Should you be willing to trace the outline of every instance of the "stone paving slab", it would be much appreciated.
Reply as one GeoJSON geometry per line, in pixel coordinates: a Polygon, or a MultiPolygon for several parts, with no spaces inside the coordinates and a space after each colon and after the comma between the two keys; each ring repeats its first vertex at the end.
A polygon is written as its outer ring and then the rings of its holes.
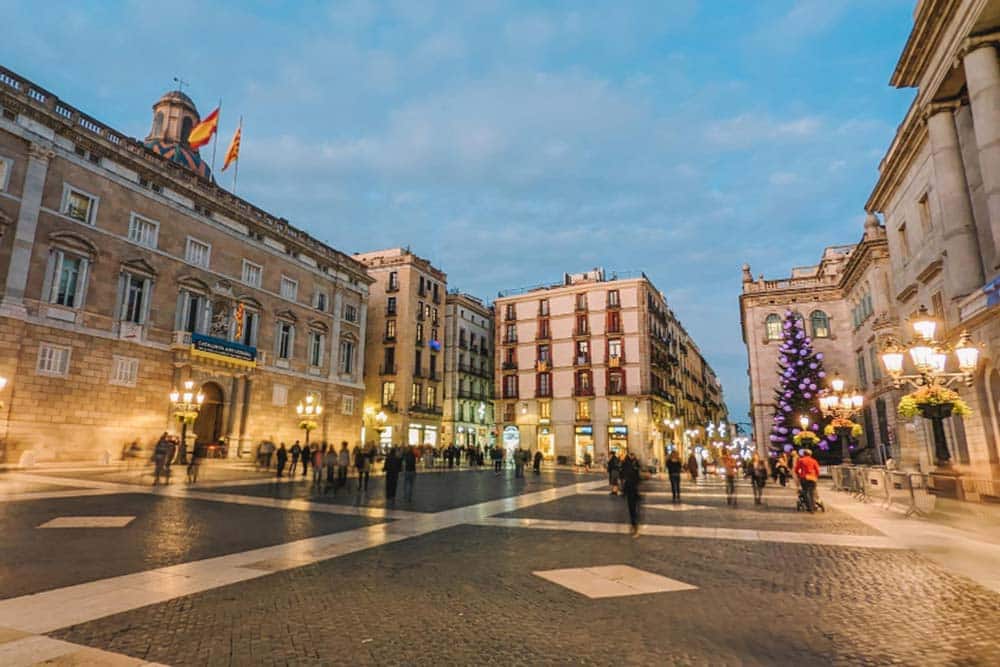
{"type": "Polygon", "coordinates": [[[597,478],[591,475],[578,475],[569,471],[546,471],[537,476],[530,474],[523,478],[515,478],[512,471],[506,471],[497,477],[492,470],[418,473],[412,503],[406,502],[403,495],[403,480],[398,481],[396,504],[387,504],[385,493],[385,477],[381,476],[370,478],[368,494],[357,494],[357,478],[349,477],[347,487],[338,491],[325,490],[325,484],[318,488],[308,480],[240,486],[199,487],[198,491],[246,495],[272,498],[309,500],[314,502],[367,507],[390,508],[421,512],[438,512],[496,499],[510,497],[597,478]]]}
{"type": "Polygon", "coordinates": [[[111,495],[4,503],[0,503],[0,533],[3,537],[3,547],[0,551],[0,600],[104,578],[346,530],[379,522],[370,518],[298,511],[289,511],[143,494],[117,494],[111,495]],[[121,516],[136,516],[124,528],[37,528],[54,518],[72,516],[121,516]]]}
{"type": "Polygon", "coordinates": [[[504,665],[667,665],[831,665],[991,665],[1000,663],[1000,597],[910,552],[755,542],[692,540],[462,526],[109,617],[51,633],[54,638],[169,664],[504,665]],[[534,571],[622,564],[697,586],[695,590],[591,600],[532,575],[534,571]]]}

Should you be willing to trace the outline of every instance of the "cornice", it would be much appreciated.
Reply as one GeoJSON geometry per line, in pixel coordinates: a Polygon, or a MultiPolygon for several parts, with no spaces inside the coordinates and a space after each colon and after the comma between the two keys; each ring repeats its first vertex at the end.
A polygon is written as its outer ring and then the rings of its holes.
{"type": "Polygon", "coordinates": [[[890,85],[899,88],[917,86],[928,67],[930,59],[935,50],[935,45],[940,41],[942,34],[956,13],[960,3],[953,0],[922,0],[918,5],[913,26],[890,80],[890,85]]]}

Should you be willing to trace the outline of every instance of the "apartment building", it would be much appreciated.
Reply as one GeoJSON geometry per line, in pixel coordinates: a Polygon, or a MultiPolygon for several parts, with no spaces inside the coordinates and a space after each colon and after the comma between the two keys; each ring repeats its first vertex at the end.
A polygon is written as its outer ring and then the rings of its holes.
{"type": "Polygon", "coordinates": [[[472,295],[453,291],[447,295],[445,319],[445,361],[444,404],[442,434],[444,443],[467,447],[490,447],[496,444],[493,397],[493,374],[494,310],[472,295]]]}

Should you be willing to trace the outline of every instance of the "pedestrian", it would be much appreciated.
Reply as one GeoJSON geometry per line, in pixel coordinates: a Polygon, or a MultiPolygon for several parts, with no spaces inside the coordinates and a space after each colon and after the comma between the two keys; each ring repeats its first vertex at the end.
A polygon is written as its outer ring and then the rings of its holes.
{"type": "Polygon", "coordinates": [[[522,455],[522,450],[519,449],[514,451],[515,478],[520,478],[524,476],[524,459],[522,455]]]}
{"type": "Polygon", "coordinates": [[[737,505],[736,490],[736,479],[738,468],[738,463],[727,449],[723,449],[720,461],[724,469],[727,505],[734,507],[737,505]]]}
{"type": "MultiPolygon", "coordinates": [[[[788,469],[793,472],[797,470],[797,464],[800,457],[799,452],[793,449],[789,456],[788,463],[788,469]]],[[[795,484],[797,489],[800,488],[800,481],[797,473],[789,475],[795,484]]]]}
{"type": "Polygon", "coordinates": [[[493,448],[492,453],[492,457],[494,468],[495,475],[499,476],[501,473],[502,467],[503,449],[498,445],[493,448]]]}
{"type": "Polygon", "coordinates": [[[434,455],[435,453],[433,448],[428,446],[424,448],[423,459],[423,464],[426,470],[432,470],[434,466],[434,455]]]}
{"type": "Polygon", "coordinates": [[[167,469],[167,459],[169,455],[169,439],[168,435],[165,431],[155,445],[153,454],[154,472],[154,480],[153,485],[159,485],[161,476],[164,476],[168,482],[169,480],[167,469]]]}
{"type": "Polygon", "coordinates": [[[288,457],[288,450],[287,450],[284,442],[281,442],[276,454],[277,466],[277,477],[281,479],[288,457]]]}
{"type": "Polygon", "coordinates": [[[412,502],[414,488],[417,471],[416,468],[417,464],[416,447],[409,447],[404,450],[401,461],[404,478],[403,482],[404,496],[404,500],[408,503],[412,502]]]}
{"type": "Polygon", "coordinates": [[[820,472],[819,465],[816,459],[812,457],[812,451],[804,448],[802,456],[798,458],[794,472],[800,483],[802,492],[805,496],[807,508],[810,513],[815,513],[815,491],[820,472]]]}
{"type": "Polygon", "coordinates": [[[697,458],[693,450],[689,455],[686,466],[688,472],[690,476],[692,482],[696,482],[698,475],[698,463],[697,458]]]}
{"type": "Polygon", "coordinates": [[[363,490],[367,492],[367,488],[369,476],[368,459],[366,452],[360,445],[355,447],[353,452],[354,464],[358,478],[358,486],[357,490],[360,495],[363,490]]]}
{"type": "Polygon", "coordinates": [[[608,461],[607,466],[608,478],[611,495],[619,495],[619,479],[621,462],[619,459],[616,451],[612,451],[611,455],[608,461]]]}
{"type": "Polygon", "coordinates": [[[768,478],[768,472],[766,462],[759,454],[755,452],[751,460],[749,473],[751,479],[754,496],[754,501],[756,505],[762,504],[762,498],[763,490],[768,478]]]}
{"type": "Polygon", "coordinates": [[[629,452],[622,463],[620,470],[620,482],[627,503],[632,536],[636,539],[639,535],[639,505],[641,498],[639,491],[640,477],[640,464],[634,452],[629,452]]]}
{"type": "Polygon", "coordinates": [[[329,445],[326,449],[323,461],[326,475],[326,480],[324,488],[324,493],[328,493],[334,486],[334,482],[335,474],[338,463],[338,456],[334,445],[329,445]]]}
{"type": "Polygon", "coordinates": [[[590,452],[586,451],[583,457],[583,461],[586,472],[590,472],[592,463],[592,456],[590,452]]]}
{"type": "Polygon", "coordinates": [[[270,468],[275,449],[272,435],[272,439],[264,442],[262,446],[264,455],[264,466],[266,470],[270,470],[270,468]]]}
{"type": "Polygon", "coordinates": [[[312,460],[312,452],[308,443],[303,446],[301,451],[302,471],[302,476],[307,476],[308,468],[312,460]]]}
{"type": "Polygon", "coordinates": [[[786,454],[782,453],[778,458],[775,467],[779,483],[784,488],[787,484],[787,479],[789,475],[788,459],[786,454]]]}
{"type": "Polygon", "coordinates": [[[297,469],[299,459],[302,452],[302,449],[298,440],[296,440],[290,449],[291,459],[291,465],[289,469],[289,476],[293,477],[297,469]]]}
{"type": "Polygon", "coordinates": [[[666,465],[672,493],[672,501],[676,503],[681,501],[680,483],[683,466],[679,451],[674,449],[667,458],[666,465]]]}
{"type": "Polygon", "coordinates": [[[187,469],[187,483],[197,483],[201,462],[201,455],[204,451],[199,449],[198,443],[196,442],[193,448],[192,454],[187,469]]]}
{"type": "Polygon", "coordinates": [[[534,457],[533,464],[533,471],[535,475],[539,475],[543,457],[541,450],[536,450],[534,457]]]}
{"type": "Polygon", "coordinates": [[[321,447],[317,445],[313,450],[312,455],[313,459],[312,463],[313,467],[313,485],[318,488],[321,485],[324,462],[326,453],[326,445],[324,442],[321,447]]]}
{"type": "Polygon", "coordinates": [[[341,448],[337,460],[337,482],[335,492],[341,488],[345,487],[347,483],[348,468],[349,468],[351,461],[350,453],[348,449],[348,443],[342,440],[341,448]]]}
{"type": "Polygon", "coordinates": [[[399,474],[402,466],[401,454],[399,445],[394,445],[388,453],[384,462],[384,466],[386,490],[386,498],[387,502],[394,503],[397,490],[399,474]]]}

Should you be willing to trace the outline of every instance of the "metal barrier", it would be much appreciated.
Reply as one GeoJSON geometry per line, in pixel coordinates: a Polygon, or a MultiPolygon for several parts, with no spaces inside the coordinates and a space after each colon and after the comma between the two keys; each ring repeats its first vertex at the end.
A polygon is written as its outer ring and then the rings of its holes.
{"type": "Polygon", "coordinates": [[[915,514],[923,516],[933,511],[936,503],[936,497],[931,491],[928,476],[922,473],[899,471],[890,471],[880,466],[841,465],[831,468],[834,489],[851,493],[860,502],[878,501],[884,509],[889,509],[894,505],[899,506],[907,517],[915,514]]]}

